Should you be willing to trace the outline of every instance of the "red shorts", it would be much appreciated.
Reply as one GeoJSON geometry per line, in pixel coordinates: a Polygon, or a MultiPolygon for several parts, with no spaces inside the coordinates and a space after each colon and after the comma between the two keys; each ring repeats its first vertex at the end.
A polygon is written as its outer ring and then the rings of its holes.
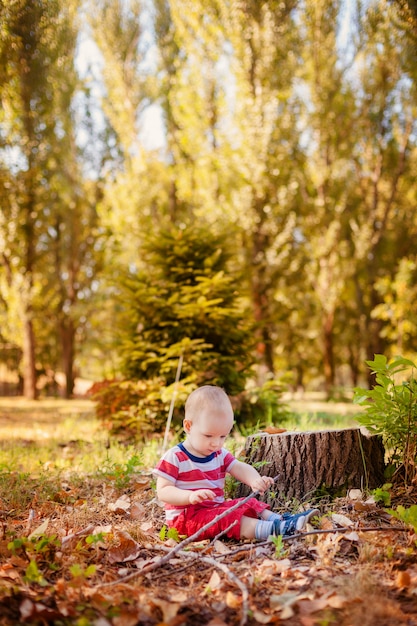
{"type": "MultiPolygon", "coordinates": [[[[169,523],[169,526],[175,527],[180,535],[190,536],[195,533],[203,526],[211,521],[238,502],[242,499],[229,500],[222,503],[217,503],[207,502],[189,506],[176,518],[169,523]]],[[[228,527],[234,520],[239,521],[225,535],[230,538],[236,539],[240,539],[240,521],[243,516],[254,518],[258,518],[265,509],[269,509],[269,505],[259,501],[255,498],[251,498],[244,504],[214,524],[207,530],[198,537],[198,539],[212,539],[228,527]]]]}

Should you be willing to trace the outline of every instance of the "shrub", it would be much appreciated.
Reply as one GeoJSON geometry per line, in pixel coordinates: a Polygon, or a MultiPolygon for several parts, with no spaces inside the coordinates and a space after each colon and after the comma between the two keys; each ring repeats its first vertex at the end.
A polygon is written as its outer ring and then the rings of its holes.
{"type": "Polygon", "coordinates": [[[165,425],[169,408],[169,400],[164,398],[164,384],[161,379],[156,378],[148,380],[135,381],[123,380],[107,380],[95,383],[89,391],[89,395],[96,404],[96,414],[98,418],[108,430],[120,440],[132,440],[143,439],[150,435],[163,432],[165,425]]]}
{"type": "Polygon", "coordinates": [[[281,425],[286,422],[292,414],[285,405],[282,400],[283,384],[276,380],[269,380],[260,387],[250,387],[238,395],[232,398],[236,423],[245,427],[264,427],[270,425],[281,425]]]}
{"type": "MultiPolygon", "coordinates": [[[[122,380],[106,380],[93,384],[88,393],[96,404],[96,415],[110,433],[125,441],[143,439],[153,434],[164,433],[174,386],[166,387],[161,377],[149,380],[136,381],[122,380]]],[[[291,414],[281,400],[282,384],[276,381],[269,381],[261,387],[252,387],[235,396],[231,396],[236,422],[239,426],[250,427],[284,423],[291,414]]],[[[184,380],[177,385],[172,425],[179,428],[183,420],[185,402],[189,394],[197,385],[184,380]]]]}
{"type": "Polygon", "coordinates": [[[405,484],[411,484],[417,480],[417,381],[415,377],[416,365],[413,361],[397,355],[390,363],[384,355],[375,355],[374,361],[365,361],[376,376],[376,383],[373,389],[369,390],[361,388],[355,388],[354,402],[365,407],[364,412],[358,415],[357,419],[360,424],[368,428],[370,432],[381,435],[388,450],[389,458],[389,463],[398,476],[402,474],[405,484]]]}

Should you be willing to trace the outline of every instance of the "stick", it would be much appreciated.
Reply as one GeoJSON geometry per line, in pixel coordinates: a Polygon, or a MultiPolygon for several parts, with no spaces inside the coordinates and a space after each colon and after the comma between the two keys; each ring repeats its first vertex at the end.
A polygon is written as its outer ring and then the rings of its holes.
{"type": "Polygon", "coordinates": [[[177,387],[179,380],[181,372],[183,361],[183,353],[181,353],[179,358],[174,385],[173,395],[172,396],[166,425],[163,443],[162,450],[162,454],[165,452],[167,445],[170,427],[177,393],[177,387]]]}
{"type": "Polygon", "coordinates": [[[361,533],[362,532],[376,532],[380,531],[393,532],[407,532],[407,528],[397,526],[389,527],[383,527],[365,527],[364,528],[346,527],[331,529],[317,529],[312,531],[308,531],[282,537],[282,541],[289,541],[295,539],[301,538],[309,535],[322,534],[342,533],[355,532],[361,533]]]}
{"type": "MultiPolygon", "coordinates": [[[[200,555],[202,555],[210,549],[216,540],[218,540],[221,536],[225,535],[228,531],[238,523],[238,520],[234,520],[226,529],[222,531],[212,539],[208,545],[200,552],[195,552],[196,557],[200,558],[200,555]]],[[[189,568],[192,563],[188,563],[177,569],[173,573],[176,575],[181,572],[189,568]]],[[[162,550],[169,552],[169,549],[162,546],[161,546],[151,548],[153,549],[162,550]]],[[[153,580],[161,576],[166,574],[162,573],[160,574],[154,575],[153,580]]],[[[185,555],[188,556],[189,552],[183,552],[181,556],[185,555]]]]}
{"type": "Polygon", "coordinates": [[[249,607],[249,595],[248,590],[245,584],[223,563],[217,562],[214,558],[205,556],[201,557],[198,553],[188,552],[187,556],[198,558],[214,567],[219,568],[229,579],[233,583],[238,587],[240,591],[242,596],[241,617],[240,622],[240,626],[244,626],[246,624],[249,607]]]}
{"type": "Polygon", "coordinates": [[[240,507],[253,497],[255,497],[260,492],[253,492],[245,498],[241,500],[218,516],[203,526],[195,533],[185,539],[170,550],[170,552],[156,561],[146,566],[139,571],[135,572],[117,580],[106,583],[101,583],[95,586],[101,588],[123,583],[145,574],[165,564],[188,544],[194,541],[203,533],[219,521],[240,507]]]}

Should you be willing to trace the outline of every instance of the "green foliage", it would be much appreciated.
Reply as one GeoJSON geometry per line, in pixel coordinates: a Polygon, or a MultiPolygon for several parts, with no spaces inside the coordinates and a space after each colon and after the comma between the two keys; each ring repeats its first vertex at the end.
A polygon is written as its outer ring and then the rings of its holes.
{"type": "Polygon", "coordinates": [[[114,462],[107,458],[102,467],[100,467],[97,473],[107,481],[113,483],[117,489],[124,489],[128,486],[133,475],[137,473],[138,469],[142,464],[140,458],[134,455],[124,464],[114,462]]]}
{"type": "Polygon", "coordinates": [[[381,502],[385,506],[389,506],[391,503],[391,495],[390,490],[392,487],[392,483],[387,483],[383,485],[383,486],[372,491],[372,494],[376,502],[381,502]]]}
{"type": "Polygon", "coordinates": [[[417,505],[413,505],[407,509],[403,505],[399,505],[395,510],[388,510],[389,513],[395,518],[399,520],[412,527],[417,534],[417,505]]]}
{"type": "Polygon", "coordinates": [[[178,543],[180,542],[181,538],[179,534],[177,529],[175,527],[169,528],[165,525],[163,525],[159,533],[159,537],[161,541],[165,541],[168,539],[172,539],[178,543]]]}
{"type": "Polygon", "coordinates": [[[94,545],[96,546],[101,543],[104,543],[105,539],[105,537],[107,533],[101,532],[92,535],[88,535],[85,540],[86,544],[89,545],[94,545]]]}
{"type": "Polygon", "coordinates": [[[85,568],[78,564],[73,564],[70,568],[70,572],[74,579],[78,582],[83,582],[94,575],[97,570],[97,566],[93,564],[90,565],[85,568]]]}
{"type": "Polygon", "coordinates": [[[25,571],[25,580],[30,583],[36,583],[42,586],[48,586],[48,582],[47,582],[42,574],[39,570],[37,562],[35,560],[31,560],[25,571]]]}
{"type": "Polygon", "coordinates": [[[36,477],[31,477],[28,472],[13,471],[7,468],[0,467],[0,491],[3,505],[13,510],[19,506],[30,506],[34,501],[41,502],[52,499],[57,490],[59,490],[59,481],[54,477],[52,478],[43,473],[36,477]]]}
{"type": "Polygon", "coordinates": [[[411,484],[417,476],[417,381],[415,377],[416,364],[411,360],[398,356],[389,362],[384,355],[375,355],[374,361],[365,361],[375,376],[375,386],[370,390],[359,388],[355,388],[354,402],[365,407],[364,411],[357,416],[357,421],[371,432],[382,436],[387,447],[390,458],[390,463],[401,473],[406,484],[411,484]]]}
{"type": "Polygon", "coordinates": [[[284,547],[284,543],[282,535],[279,535],[275,536],[271,536],[271,540],[275,547],[275,551],[274,554],[275,558],[279,559],[283,558],[288,554],[288,550],[284,547]]]}
{"type": "Polygon", "coordinates": [[[282,425],[292,416],[292,412],[288,409],[282,399],[283,392],[286,388],[282,381],[274,380],[268,380],[260,387],[250,386],[233,399],[234,413],[237,424],[242,425],[246,428],[255,427],[258,429],[270,425],[282,425]]]}
{"type": "Polygon", "coordinates": [[[34,583],[44,587],[49,585],[43,574],[42,570],[49,571],[57,569],[55,561],[55,554],[61,545],[56,535],[48,536],[44,534],[32,535],[28,537],[14,537],[7,545],[8,550],[14,555],[23,557],[30,562],[25,571],[25,580],[29,583],[34,583]]]}

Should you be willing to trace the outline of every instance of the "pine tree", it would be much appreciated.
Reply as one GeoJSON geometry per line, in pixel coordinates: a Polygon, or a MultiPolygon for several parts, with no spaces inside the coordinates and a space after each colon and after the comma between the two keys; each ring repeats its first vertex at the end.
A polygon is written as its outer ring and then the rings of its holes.
{"type": "Polygon", "coordinates": [[[226,235],[211,232],[202,225],[184,228],[168,227],[149,235],[141,250],[141,259],[144,269],[135,275],[131,275],[125,284],[126,332],[123,342],[123,373],[130,378],[151,378],[160,375],[169,385],[174,379],[179,355],[184,354],[183,377],[198,385],[206,383],[217,384],[225,388],[228,393],[235,394],[243,389],[252,363],[252,337],[237,288],[237,277],[227,272],[231,246],[226,240],[226,235]]]}

